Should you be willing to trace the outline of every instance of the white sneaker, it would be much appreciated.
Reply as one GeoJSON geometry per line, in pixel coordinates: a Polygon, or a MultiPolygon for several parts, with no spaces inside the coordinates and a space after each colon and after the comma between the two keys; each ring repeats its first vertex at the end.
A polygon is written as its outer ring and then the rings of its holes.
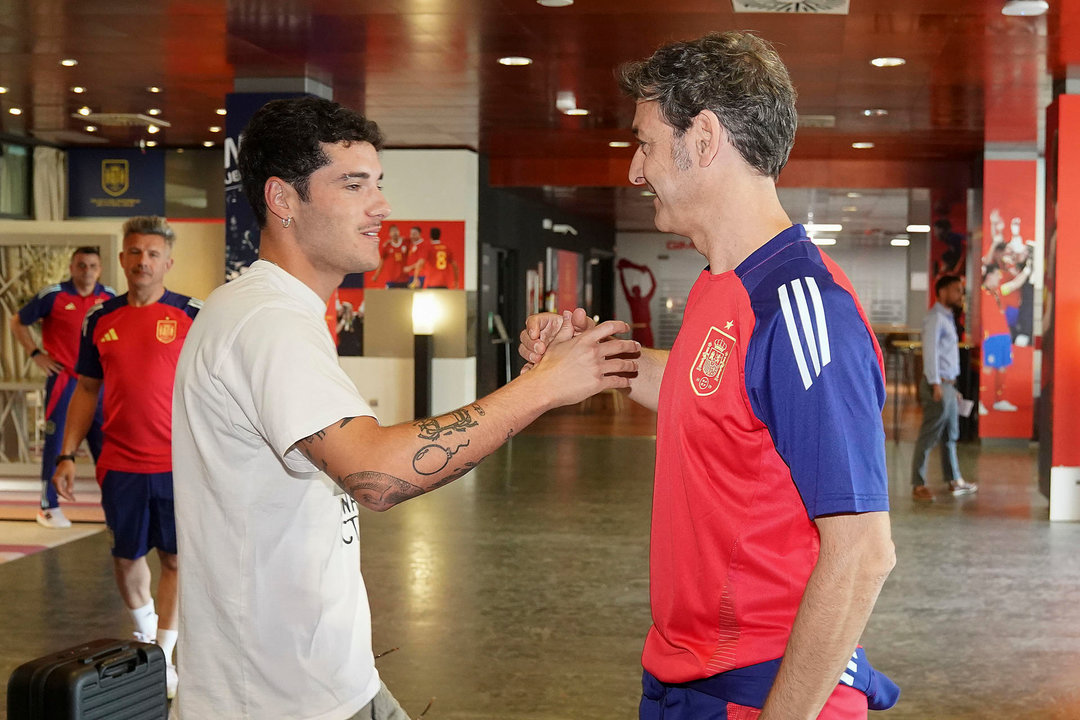
{"type": "Polygon", "coordinates": [[[1012,412],[1016,412],[1019,408],[1007,400],[1001,399],[1003,400],[996,401],[992,406],[993,409],[997,411],[1012,412]]]}
{"type": "Polygon", "coordinates": [[[166,676],[167,698],[170,700],[174,699],[176,695],[178,683],[178,676],[175,664],[168,663],[166,667],[166,676]]]}
{"type": "Polygon", "coordinates": [[[72,524],[65,516],[60,508],[58,507],[44,510],[39,510],[36,516],[36,522],[46,528],[57,529],[70,528],[72,524]]]}

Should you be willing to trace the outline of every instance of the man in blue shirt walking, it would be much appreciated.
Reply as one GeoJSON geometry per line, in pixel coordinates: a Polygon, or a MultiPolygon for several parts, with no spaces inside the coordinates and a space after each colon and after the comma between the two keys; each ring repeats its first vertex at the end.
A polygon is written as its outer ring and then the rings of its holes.
{"type": "Polygon", "coordinates": [[[911,482],[913,500],[921,502],[933,502],[934,494],[926,485],[926,467],[929,453],[938,442],[942,443],[942,467],[943,477],[953,495],[962,495],[977,492],[977,484],[965,482],[960,473],[956,451],[956,444],[959,434],[958,392],[955,385],[960,370],[958,340],[953,310],[961,308],[963,301],[963,288],[961,278],[953,275],[944,275],[935,282],[936,302],[926,315],[923,324],[922,342],[924,369],[919,386],[919,395],[923,408],[923,417],[913,457],[911,482]]]}

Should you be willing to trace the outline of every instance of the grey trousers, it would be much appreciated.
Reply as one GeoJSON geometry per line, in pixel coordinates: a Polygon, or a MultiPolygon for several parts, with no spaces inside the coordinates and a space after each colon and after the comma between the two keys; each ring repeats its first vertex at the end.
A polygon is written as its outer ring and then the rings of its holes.
{"type": "Polygon", "coordinates": [[[913,456],[911,482],[913,486],[926,485],[926,469],[929,453],[939,441],[942,445],[941,457],[943,478],[946,484],[961,478],[955,446],[959,436],[958,393],[954,385],[942,383],[942,401],[935,402],[932,395],[932,389],[925,377],[921,377],[919,387],[919,396],[923,406],[923,417],[913,456]]]}
{"type": "Polygon", "coordinates": [[[377,695],[366,705],[349,720],[411,720],[408,714],[404,711],[383,682],[377,695]]]}

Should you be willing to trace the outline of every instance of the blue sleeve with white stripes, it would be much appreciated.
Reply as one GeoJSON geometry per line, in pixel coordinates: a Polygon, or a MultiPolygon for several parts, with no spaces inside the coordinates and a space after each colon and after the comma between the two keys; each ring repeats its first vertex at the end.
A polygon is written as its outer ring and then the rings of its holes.
{"type": "Polygon", "coordinates": [[[60,284],[55,284],[43,289],[28,302],[18,311],[19,321],[23,326],[28,326],[48,316],[52,310],[55,299],[61,288],[60,284]]]}
{"type": "Polygon", "coordinates": [[[749,295],[757,323],[747,350],[746,373],[747,392],[754,412],[768,428],[778,452],[787,465],[811,519],[822,515],[888,510],[888,499],[882,414],[885,388],[871,333],[860,314],[853,296],[836,282],[823,266],[803,260],[783,264],[760,281],[749,295]]]}

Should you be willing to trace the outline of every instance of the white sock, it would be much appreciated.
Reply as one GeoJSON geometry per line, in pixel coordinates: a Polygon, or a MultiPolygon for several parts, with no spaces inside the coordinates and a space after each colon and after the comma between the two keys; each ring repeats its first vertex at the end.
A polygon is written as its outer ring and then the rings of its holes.
{"type": "Polygon", "coordinates": [[[161,647],[164,652],[168,664],[173,664],[172,656],[177,641],[178,631],[174,629],[158,629],[157,634],[157,644],[161,647]]]}
{"type": "Polygon", "coordinates": [[[135,623],[137,632],[141,633],[153,641],[157,634],[157,627],[158,617],[155,612],[154,602],[151,598],[150,602],[142,607],[134,609],[130,611],[133,619],[135,623]]]}

